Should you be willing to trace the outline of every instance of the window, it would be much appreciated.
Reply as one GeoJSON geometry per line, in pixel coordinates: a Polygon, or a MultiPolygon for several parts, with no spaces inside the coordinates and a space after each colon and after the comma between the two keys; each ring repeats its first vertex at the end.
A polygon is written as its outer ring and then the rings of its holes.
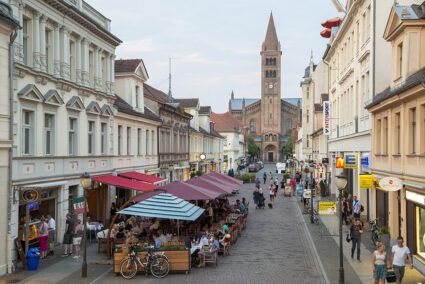
{"type": "Polygon", "coordinates": [[[400,154],[400,144],[401,140],[400,125],[400,113],[396,113],[395,115],[395,119],[394,123],[395,127],[394,132],[395,136],[394,143],[394,151],[396,154],[400,154]]]}
{"type": "Polygon", "coordinates": [[[139,98],[140,100],[139,95],[140,97],[139,90],[139,86],[136,86],[135,88],[135,92],[136,108],[139,108],[139,98]]]}
{"type": "Polygon", "coordinates": [[[76,68],[75,61],[76,60],[75,53],[75,46],[74,42],[70,41],[69,46],[69,62],[70,78],[68,78],[72,81],[75,81],[75,66],[76,68]]]}
{"type": "Polygon", "coordinates": [[[77,119],[75,118],[69,118],[69,132],[68,139],[69,155],[76,155],[77,153],[77,119]]]}
{"type": "Polygon", "coordinates": [[[149,130],[146,130],[146,139],[145,137],[146,141],[146,145],[145,154],[147,155],[151,154],[149,152],[149,143],[150,145],[149,140],[149,130]]]}
{"type": "Polygon", "coordinates": [[[50,114],[45,114],[44,121],[44,130],[45,142],[44,140],[45,146],[45,155],[52,155],[54,150],[54,115],[50,114]]]}
{"type": "Polygon", "coordinates": [[[276,58],[273,58],[273,65],[276,66],[276,58]]]}
{"type": "MultiPolygon", "coordinates": [[[[152,130],[151,133],[151,154],[154,155],[155,153],[155,131],[152,130]]],[[[183,137],[183,148],[185,151],[183,152],[186,152],[185,143],[186,145],[185,141],[186,142],[184,135],[183,137]]]]}
{"type": "Polygon", "coordinates": [[[127,155],[131,155],[131,127],[127,127],[127,138],[126,136],[127,140],[126,139],[127,143],[126,141],[127,150],[127,155]]]}
{"type": "Polygon", "coordinates": [[[270,62],[269,63],[269,58],[266,58],[266,66],[268,66],[270,62]]]}
{"type": "Polygon", "coordinates": [[[137,155],[141,155],[141,151],[142,145],[141,146],[142,136],[142,131],[139,127],[137,130],[137,155]]]}
{"type": "Polygon", "coordinates": [[[272,114],[270,112],[269,117],[269,119],[272,119],[272,114]]]}
{"type": "Polygon", "coordinates": [[[103,155],[107,153],[107,123],[101,123],[101,154],[103,155]]]}
{"type": "Polygon", "coordinates": [[[400,43],[397,47],[397,58],[396,75],[396,79],[400,78],[402,75],[402,65],[403,63],[402,59],[403,55],[403,43],[400,43]]]}
{"type": "Polygon", "coordinates": [[[273,78],[276,78],[276,71],[274,69],[273,74],[273,78]]]}
{"type": "Polygon", "coordinates": [[[356,53],[360,52],[359,51],[359,22],[357,22],[356,25],[356,53]]]}
{"type": "Polygon", "coordinates": [[[89,121],[88,124],[88,154],[94,154],[95,150],[94,151],[95,145],[94,137],[95,133],[95,122],[93,121],[89,121]]]}
{"type": "Polygon", "coordinates": [[[269,71],[265,71],[265,77],[268,78],[269,78],[269,71]]]}
{"type": "Polygon", "coordinates": [[[415,154],[417,149],[416,148],[416,108],[411,108],[409,111],[409,141],[410,139],[409,146],[409,153],[414,154],[415,154]]]}
{"type": "Polygon", "coordinates": [[[418,206],[415,206],[416,220],[416,227],[415,225],[416,231],[416,240],[417,254],[421,256],[421,257],[425,257],[425,244],[423,241],[423,237],[425,234],[425,209],[418,206]]]}
{"type": "Polygon", "coordinates": [[[310,90],[308,86],[306,89],[306,94],[308,100],[309,98],[309,92],[310,90]]]}
{"type": "Polygon", "coordinates": [[[122,131],[122,127],[120,124],[118,127],[118,155],[122,155],[122,133],[123,135],[122,131]]]}
{"type": "Polygon", "coordinates": [[[23,155],[32,155],[33,153],[33,149],[34,137],[33,139],[34,131],[34,112],[25,110],[22,114],[22,136],[23,141],[22,152],[23,155]]]}
{"type": "Polygon", "coordinates": [[[307,124],[309,121],[309,111],[307,108],[306,118],[307,124]]]}
{"type": "Polygon", "coordinates": [[[23,60],[25,65],[28,65],[28,37],[29,39],[28,30],[28,23],[27,19],[23,19],[23,24],[22,22],[23,30],[23,56],[24,56],[23,60]]]}
{"type": "Polygon", "coordinates": [[[381,119],[379,119],[377,120],[376,135],[376,152],[377,154],[381,154],[381,119]]]}
{"type": "Polygon", "coordinates": [[[286,133],[289,134],[291,133],[292,129],[292,121],[291,119],[287,119],[286,122],[286,133]]]}
{"type": "Polygon", "coordinates": [[[424,103],[421,107],[421,115],[422,119],[421,120],[422,126],[420,131],[421,135],[420,141],[421,145],[421,153],[425,154],[425,105],[424,103]]]}
{"type": "Polygon", "coordinates": [[[46,63],[46,69],[47,73],[51,73],[52,72],[52,68],[50,66],[52,62],[51,58],[51,54],[50,53],[52,49],[50,43],[51,40],[50,39],[51,32],[50,31],[46,29],[45,32],[45,45],[46,63]]]}
{"type": "Polygon", "coordinates": [[[94,88],[94,56],[92,51],[89,51],[89,69],[90,81],[89,83],[90,87],[94,88]]]}
{"type": "Polygon", "coordinates": [[[256,133],[256,122],[255,120],[251,120],[250,123],[250,132],[252,133],[256,133]]]}
{"type": "Polygon", "coordinates": [[[386,117],[384,118],[383,119],[383,149],[382,153],[384,154],[388,154],[388,118],[386,117]]]}

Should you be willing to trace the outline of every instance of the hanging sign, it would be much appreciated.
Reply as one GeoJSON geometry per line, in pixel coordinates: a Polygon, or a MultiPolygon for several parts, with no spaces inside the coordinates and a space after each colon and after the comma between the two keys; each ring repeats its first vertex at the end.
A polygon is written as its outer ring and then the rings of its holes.
{"type": "Polygon", "coordinates": [[[83,214],[85,206],[84,197],[78,197],[80,198],[75,198],[72,200],[74,212],[74,214],[83,214]]]}
{"type": "Polygon", "coordinates": [[[366,168],[369,168],[369,157],[361,157],[361,165],[366,168]]]}
{"type": "Polygon", "coordinates": [[[336,168],[344,168],[344,161],[343,157],[336,157],[336,168]]]}
{"type": "Polygon", "coordinates": [[[329,101],[323,101],[323,134],[326,135],[330,135],[330,106],[329,101]]]}
{"type": "Polygon", "coordinates": [[[357,153],[344,153],[344,168],[351,169],[357,169],[358,167],[358,157],[357,153]]]}
{"type": "Polygon", "coordinates": [[[379,180],[379,186],[385,191],[396,191],[401,189],[403,185],[403,183],[399,178],[393,177],[387,177],[379,180]]]}
{"type": "Polygon", "coordinates": [[[359,175],[360,180],[359,185],[360,188],[372,188],[373,186],[373,180],[372,175],[364,174],[360,174],[362,175],[359,175]]]}

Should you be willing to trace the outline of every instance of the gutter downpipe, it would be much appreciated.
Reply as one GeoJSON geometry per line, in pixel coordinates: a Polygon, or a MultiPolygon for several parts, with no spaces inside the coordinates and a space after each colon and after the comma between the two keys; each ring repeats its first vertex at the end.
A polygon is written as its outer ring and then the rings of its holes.
{"type": "Polygon", "coordinates": [[[376,64],[376,0],[373,0],[373,76],[372,81],[373,79],[372,86],[372,100],[375,95],[375,86],[376,68],[375,70],[376,64]]]}
{"type": "Polygon", "coordinates": [[[13,107],[13,96],[14,98],[13,89],[13,83],[14,61],[14,46],[13,44],[18,34],[17,30],[21,28],[18,25],[14,30],[10,36],[9,49],[9,139],[11,144],[9,148],[9,153],[8,176],[8,186],[9,196],[7,205],[8,219],[7,248],[7,273],[13,273],[12,255],[11,224],[11,213],[12,205],[14,194],[12,187],[12,173],[13,151],[13,122],[14,118],[13,107]]]}

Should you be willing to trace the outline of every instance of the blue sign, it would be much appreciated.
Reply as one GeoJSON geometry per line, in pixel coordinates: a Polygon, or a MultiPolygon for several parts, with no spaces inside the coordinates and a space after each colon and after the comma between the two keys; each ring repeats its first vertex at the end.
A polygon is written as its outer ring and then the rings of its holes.
{"type": "Polygon", "coordinates": [[[361,160],[361,165],[368,168],[369,166],[369,157],[362,157],[361,160]]]}
{"type": "Polygon", "coordinates": [[[297,191],[297,195],[301,195],[303,192],[303,185],[301,184],[297,184],[296,187],[297,191]]]}

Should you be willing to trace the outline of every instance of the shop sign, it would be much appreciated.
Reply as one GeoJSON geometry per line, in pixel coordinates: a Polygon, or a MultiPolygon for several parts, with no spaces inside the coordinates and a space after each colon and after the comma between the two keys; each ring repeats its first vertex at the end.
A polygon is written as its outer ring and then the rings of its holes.
{"type": "Polygon", "coordinates": [[[75,198],[72,200],[74,212],[76,214],[83,214],[85,206],[84,197],[78,197],[80,198],[75,198]]]}
{"type": "Polygon", "coordinates": [[[325,135],[329,135],[330,133],[330,106],[329,101],[323,101],[323,134],[325,135]]]}
{"type": "Polygon", "coordinates": [[[344,153],[344,168],[351,169],[357,169],[358,167],[358,157],[357,153],[344,153]]]}
{"type": "Polygon", "coordinates": [[[361,165],[366,168],[369,168],[369,157],[361,157],[361,165]]]}
{"type": "Polygon", "coordinates": [[[379,186],[385,191],[396,191],[401,189],[403,185],[403,183],[399,178],[393,177],[388,177],[381,179],[379,182],[379,186]]]}
{"type": "Polygon", "coordinates": [[[303,193],[303,185],[301,184],[297,184],[296,187],[297,191],[297,195],[302,195],[303,193]]]}
{"type": "Polygon", "coordinates": [[[406,191],[406,199],[417,203],[423,205],[425,205],[425,195],[422,195],[414,192],[408,191],[406,191]]]}
{"type": "Polygon", "coordinates": [[[360,180],[359,184],[360,188],[372,188],[373,186],[373,180],[372,175],[365,174],[361,174],[360,176],[359,174],[360,180]]]}
{"type": "Polygon", "coordinates": [[[307,198],[307,199],[311,198],[311,190],[309,189],[304,189],[303,194],[303,198],[307,198]]]}
{"type": "Polygon", "coordinates": [[[336,202],[319,202],[319,215],[334,215],[336,212],[336,202]]]}
{"type": "Polygon", "coordinates": [[[322,158],[322,163],[324,164],[328,164],[329,162],[329,158],[322,158]]]}
{"type": "Polygon", "coordinates": [[[344,161],[343,157],[336,157],[336,168],[344,168],[344,161]]]}
{"type": "Polygon", "coordinates": [[[31,203],[37,201],[40,197],[39,191],[35,189],[30,189],[22,191],[22,199],[24,202],[31,203]]]}

